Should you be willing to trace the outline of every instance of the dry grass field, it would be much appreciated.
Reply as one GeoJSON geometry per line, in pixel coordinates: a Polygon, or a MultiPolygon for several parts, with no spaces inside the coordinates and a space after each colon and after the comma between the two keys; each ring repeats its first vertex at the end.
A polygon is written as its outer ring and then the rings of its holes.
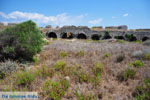
{"type": "Polygon", "coordinates": [[[148,46],[144,46],[142,43],[136,42],[131,42],[111,40],[102,40],[98,41],[86,40],[61,40],[49,40],[48,44],[44,46],[43,51],[35,56],[35,63],[17,64],[20,68],[19,70],[11,75],[8,75],[7,77],[0,81],[1,85],[0,90],[3,91],[37,91],[39,94],[39,100],[60,100],[58,99],[65,100],[134,100],[135,98],[134,94],[136,87],[142,84],[145,78],[150,78],[150,63],[149,59],[138,59],[130,57],[133,51],[140,50],[149,48],[148,46]],[[27,69],[23,69],[23,66],[27,66],[27,69]]]}

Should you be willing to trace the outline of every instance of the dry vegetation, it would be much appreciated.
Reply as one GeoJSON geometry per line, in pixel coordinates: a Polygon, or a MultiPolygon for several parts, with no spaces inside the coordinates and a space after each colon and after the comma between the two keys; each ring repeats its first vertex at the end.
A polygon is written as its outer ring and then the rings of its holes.
{"type": "Polygon", "coordinates": [[[0,82],[1,83],[0,88],[1,91],[38,91],[40,100],[60,100],[58,99],[65,100],[128,100],[135,99],[133,94],[137,86],[141,84],[145,78],[150,78],[150,61],[148,60],[139,59],[131,58],[131,53],[136,50],[140,50],[144,48],[150,48],[139,43],[123,42],[107,40],[100,41],[82,40],[75,40],[71,41],[67,40],[56,40],[49,43],[51,44],[45,45],[41,53],[36,55],[33,64],[29,64],[26,70],[22,70],[22,66],[20,64],[20,70],[8,76],[2,80],[0,82]]]}

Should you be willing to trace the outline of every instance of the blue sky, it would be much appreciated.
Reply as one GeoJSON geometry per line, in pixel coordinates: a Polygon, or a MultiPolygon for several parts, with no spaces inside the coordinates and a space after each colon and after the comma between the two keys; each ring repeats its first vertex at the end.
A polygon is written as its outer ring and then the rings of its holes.
{"type": "Polygon", "coordinates": [[[20,22],[31,19],[36,22],[39,26],[51,25],[54,27],[58,25],[60,26],[67,25],[75,25],[77,26],[82,25],[91,27],[92,26],[104,26],[102,27],[109,26],[128,25],[129,29],[144,28],[150,28],[150,0],[0,0],[0,22],[6,22],[4,23],[13,22],[20,22]]]}

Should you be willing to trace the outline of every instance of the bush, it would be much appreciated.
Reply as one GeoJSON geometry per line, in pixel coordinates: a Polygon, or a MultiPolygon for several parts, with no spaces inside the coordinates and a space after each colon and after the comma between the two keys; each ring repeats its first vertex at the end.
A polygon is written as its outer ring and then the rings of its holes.
{"type": "Polygon", "coordinates": [[[134,61],[136,62],[132,62],[128,65],[132,67],[133,66],[137,67],[138,68],[142,67],[143,65],[144,67],[144,63],[142,61],[138,60],[134,61]]]}
{"type": "Polygon", "coordinates": [[[65,80],[66,79],[62,79],[57,81],[52,81],[48,80],[43,83],[43,89],[45,92],[44,93],[45,95],[49,95],[50,99],[51,100],[51,99],[54,100],[60,100],[63,95],[64,97],[65,92],[69,87],[69,81],[65,80]]]}
{"type": "Polygon", "coordinates": [[[42,50],[43,42],[44,44],[43,36],[38,28],[35,23],[30,20],[25,22],[15,25],[17,26],[12,26],[8,27],[0,33],[0,59],[2,60],[7,59],[20,60],[18,61],[25,60],[31,61],[33,56],[37,53],[41,51],[42,50]]]}
{"type": "Polygon", "coordinates": [[[1,63],[0,64],[0,79],[2,79],[7,75],[5,74],[10,74],[16,71],[18,67],[18,64],[15,62],[9,60],[1,63]]]}
{"type": "Polygon", "coordinates": [[[144,79],[144,83],[143,81],[142,85],[136,87],[136,88],[132,95],[138,100],[150,100],[150,78],[146,79],[144,79]]]}
{"type": "Polygon", "coordinates": [[[66,67],[66,62],[60,61],[58,61],[54,66],[56,71],[60,71],[60,70],[64,69],[65,65],[66,67]]]}
{"type": "Polygon", "coordinates": [[[136,41],[137,40],[135,36],[132,34],[125,34],[125,38],[126,37],[128,41],[136,41]]]}
{"type": "Polygon", "coordinates": [[[110,56],[110,54],[109,53],[105,53],[105,55],[103,57],[104,59],[110,56]]]}
{"type": "Polygon", "coordinates": [[[135,77],[136,73],[137,72],[133,69],[126,69],[124,73],[123,74],[123,78],[122,76],[123,80],[127,80],[129,78],[133,79],[135,77]]]}
{"type": "Polygon", "coordinates": [[[69,56],[68,55],[68,53],[63,51],[62,50],[59,54],[59,57],[62,58],[69,56]]]}
{"type": "Polygon", "coordinates": [[[99,76],[104,72],[104,68],[101,62],[99,62],[95,64],[93,68],[93,72],[95,76],[99,76]]]}
{"type": "Polygon", "coordinates": [[[37,76],[46,77],[52,77],[55,73],[55,69],[52,67],[48,67],[44,65],[43,65],[35,71],[35,75],[37,76]]]}
{"type": "Polygon", "coordinates": [[[29,84],[35,79],[34,75],[30,72],[26,71],[22,71],[18,73],[17,74],[17,80],[16,81],[17,85],[23,85],[24,86],[29,84]]]}

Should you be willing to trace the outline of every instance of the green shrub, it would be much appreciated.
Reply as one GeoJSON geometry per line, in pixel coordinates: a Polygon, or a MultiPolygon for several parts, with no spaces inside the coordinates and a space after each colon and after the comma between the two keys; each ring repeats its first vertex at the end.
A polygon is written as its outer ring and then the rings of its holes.
{"type": "Polygon", "coordinates": [[[138,68],[142,67],[143,65],[144,67],[144,63],[142,61],[138,60],[134,61],[136,62],[131,62],[130,61],[129,66],[133,67],[131,66],[134,66],[138,68]]]}
{"type": "Polygon", "coordinates": [[[69,56],[68,55],[68,53],[64,51],[62,51],[59,53],[59,57],[62,58],[69,56]]]}
{"type": "Polygon", "coordinates": [[[43,83],[43,85],[44,95],[48,95],[52,100],[60,100],[62,96],[63,97],[65,93],[65,90],[66,92],[69,87],[69,81],[65,80],[66,79],[62,79],[57,81],[52,81],[48,80],[43,83]]]}
{"type": "Polygon", "coordinates": [[[110,56],[110,54],[109,53],[105,53],[105,55],[103,57],[104,59],[110,56]]]}
{"type": "Polygon", "coordinates": [[[46,77],[52,77],[54,75],[55,71],[56,70],[52,67],[48,67],[44,65],[43,65],[35,71],[35,75],[37,76],[46,77]]]}
{"type": "Polygon", "coordinates": [[[33,72],[24,71],[20,71],[22,72],[17,73],[17,77],[15,78],[17,78],[16,83],[19,85],[23,85],[24,86],[30,84],[35,78],[35,76],[31,73],[33,72]]]}
{"type": "Polygon", "coordinates": [[[123,74],[123,80],[127,80],[129,78],[133,79],[135,77],[136,73],[137,72],[133,69],[126,69],[124,73],[123,74]]]}
{"type": "Polygon", "coordinates": [[[33,61],[34,63],[38,63],[39,61],[39,59],[35,57],[33,57],[33,61]]]}
{"type": "Polygon", "coordinates": [[[60,61],[58,61],[54,66],[54,67],[56,71],[60,71],[60,70],[64,69],[65,65],[66,67],[66,62],[60,61]]]}
{"type": "Polygon", "coordinates": [[[38,28],[35,23],[30,20],[25,22],[15,25],[17,26],[12,26],[8,27],[1,32],[0,33],[0,51],[0,59],[2,60],[7,59],[20,60],[18,61],[25,60],[29,60],[31,61],[33,56],[37,53],[41,51],[42,50],[43,42],[44,44],[43,36],[38,28]]]}
{"type": "Polygon", "coordinates": [[[89,77],[88,81],[89,79],[90,83],[93,83],[91,84],[95,87],[100,85],[101,81],[101,76],[99,74],[98,76],[90,77],[89,77]]]}
{"type": "Polygon", "coordinates": [[[125,38],[126,37],[128,41],[136,41],[137,40],[135,36],[132,34],[125,34],[125,38]]]}
{"type": "Polygon", "coordinates": [[[101,62],[98,62],[97,64],[96,62],[93,68],[93,72],[95,76],[99,76],[104,72],[104,68],[101,62]]]}
{"type": "Polygon", "coordinates": [[[88,74],[85,72],[82,71],[78,73],[78,80],[80,83],[87,82],[88,82],[88,74]]]}
{"type": "Polygon", "coordinates": [[[147,78],[146,80],[145,78],[142,84],[142,85],[137,86],[135,90],[132,95],[138,100],[150,100],[150,78],[147,78]]]}

